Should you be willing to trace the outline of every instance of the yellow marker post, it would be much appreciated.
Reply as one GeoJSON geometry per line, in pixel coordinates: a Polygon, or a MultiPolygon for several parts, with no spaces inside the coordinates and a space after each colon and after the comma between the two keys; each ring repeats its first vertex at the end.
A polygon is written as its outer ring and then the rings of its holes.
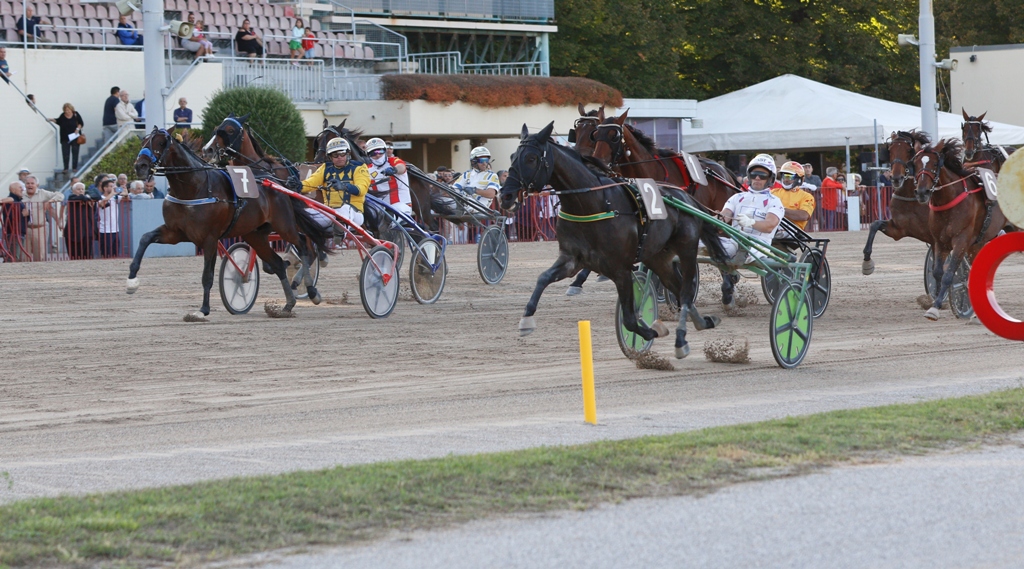
{"type": "Polygon", "coordinates": [[[579,332],[583,397],[585,422],[597,425],[596,410],[596,401],[593,370],[591,335],[590,321],[578,321],[579,332]]]}

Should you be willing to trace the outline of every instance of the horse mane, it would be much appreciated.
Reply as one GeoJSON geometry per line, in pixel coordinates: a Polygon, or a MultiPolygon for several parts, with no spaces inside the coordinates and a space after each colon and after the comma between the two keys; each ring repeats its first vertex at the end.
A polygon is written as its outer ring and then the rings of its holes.
{"type": "Polygon", "coordinates": [[[931,140],[927,134],[916,129],[912,129],[909,131],[897,131],[896,136],[898,138],[908,138],[914,143],[918,143],[924,146],[931,145],[931,140]]]}
{"type": "Polygon", "coordinates": [[[180,142],[195,153],[199,153],[204,143],[204,141],[200,138],[195,136],[190,129],[184,129],[180,135],[182,140],[180,142]]]}
{"type": "Polygon", "coordinates": [[[576,153],[584,164],[596,174],[606,176],[614,177],[618,175],[613,171],[603,162],[592,156],[584,156],[574,149],[570,149],[576,153]]]}
{"type": "Polygon", "coordinates": [[[262,158],[275,158],[267,154],[259,143],[256,136],[254,136],[251,128],[247,123],[245,126],[246,133],[253,147],[255,153],[262,158]]]}
{"type": "Polygon", "coordinates": [[[944,165],[956,174],[960,176],[967,176],[972,173],[966,171],[960,158],[963,151],[963,146],[961,140],[954,138],[940,140],[934,149],[943,155],[944,165]]]}
{"type": "MultiPolygon", "coordinates": [[[[599,160],[581,155],[575,148],[561,145],[553,141],[550,136],[543,140],[533,138],[537,141],[546,144],[550,144],[558,150],[565,153],[578,162],[592,175],[600,179],[610,179],[616,176],[609,170],[607,166],[599,160]]],[[[534,133],[531,138],[537,136],[534,133]]]]}

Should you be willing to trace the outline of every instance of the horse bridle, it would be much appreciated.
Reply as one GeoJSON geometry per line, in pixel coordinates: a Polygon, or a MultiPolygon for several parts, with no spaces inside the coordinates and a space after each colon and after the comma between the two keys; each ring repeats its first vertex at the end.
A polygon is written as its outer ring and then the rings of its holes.
{"type": "Polygon", "coordinates": [[[915,155],[915,161],[919,155],[924,162],[924,165],[920,172],[917,173],[914,178],[919,190],[921,186],[920,181],[926,175],[932,179],[932,187],[927,190],[930,193],[936,191],[939,178],[944,161],[944,153],[935,151],[932,147],[924,148],[915,155]],[[933,172],[928,166],[928,160],[929,156],[922,156],[926,153],[933,153],[936,157],[935,161],[936,165],[933,172]]]}
{"type": "Polygon", "coordinates": [[[150,168],[152,169],[151,175],[155,175],[156,171],[160,169],[160,165],[166,155],[167,150],[172,138],[169,132],[164,129],[155,129],[149,139],[148,146],[144,145],[138,154],[136,160],[144,155],[151,160],[150,168]],[[165,137],[165,142],[162,150],[157,154],[153,148],[153,135],[162,133],[165,137]]]}
{"type": "Polygon", "coordinates": [[[514,179],[520,184],[520,190],[517,195],[516,202],[518,203],[524,193],[537,192],[541,191],[545,185],[540,185],[539,189],[537,188],[538,184],[536,180],[540,172],[545,171],[549,180],[554,168],[554,161],[553,156],[549,159],[549,155],[547,146],[547,142],[542,143],[533,140],[529,141],[523,141],[512,158],[512,163],[509,169],[509,179],[514,179]],[[533,175],[527,185],[516,175],[522,168],[521,160],[523,155],[522,150],[525,148],[533,148],[541,155],[541,166],[533,175]]]}
{"type": "MultiPolygon", "coordinates": [[[[889,160],[891,165],[902,165],[904,170],[904,177],[913,177],[916,182],[915,170],[913,162],[913,154],[914,142],[912,139],[901,134],[897,134],[889,143],[890,146],[898,142],[902,142],[907,144],[911,152],[911,159],[910,163],[902,159],[898,158],[889,160]]],[[[902,187],[902,180],[901,183],[896,186],[898,187],[902,187]]]]}
{"type": "Polygon", "coordinates": [[[969,141],[973,143],[972,148],[972,155],[968,159],[973,158],[973,155],[978,152],[983,150],[981,139],[984,134],[986,145],[990,145],[988,135],[983,128],[984,122],[979,120],[966,120],[961,126],[961,130],[966,125],[977,125],[977,133],[973,127],[969,130],[970,136],[964,136],[965,150],[965,156],[966,154],[966,143],[969,141]]]}
{"type": "Polygon", "coordinates": [[[608,166],[613,169],[617,166],[624,153],[626,153],[623,141],[623,127],[615,122],[610,124],[599,124],[590,135],[590,140],[596,144],[603,142],[612,150],[608,166]],[[607,139],[596,137],[602,128],[611,132],[607,139]]]}

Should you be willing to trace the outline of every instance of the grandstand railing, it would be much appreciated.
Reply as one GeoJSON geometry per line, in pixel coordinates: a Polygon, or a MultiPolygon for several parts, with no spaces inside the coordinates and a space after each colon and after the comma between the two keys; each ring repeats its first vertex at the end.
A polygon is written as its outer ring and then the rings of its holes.
{"type": "MultiPolygon", "coordinates": [[[[554,0],[345,0],[346,7],[354,13],[360,15],[411,17],[435,19],[489,20],[517,22],[549,23],[554,20],[554,0]]],[[[338,5],[330,0],[317,0],[317,3],[338,5]]]]}
{"type": "Polygon", "coordinates": [[[130,199],[122,199],[110,208],[99,209],[97,200],[79,201],[0,203],[0,258],[5,262],[28,262],[106,258],[130,258],[133,232],[130,199]],[[117,232],[100,234],[100,217],[105,215],[104,224],[109,230],[116,224],[117,232]]]}
{"type": "MultiPolygon", "coordinates": [[[[129,136],[134,135],[139,136],[146,131],[136,128],[138,123],[127,123],[121,125],[116,132],[105,141],[88,160],[81,164],[78,169],[73,173],[58,191],[65,192],[70,191],[71,181],[72,176],[81,178],[84,174],[89,172],[91,168],[116,147],[129,136]]],[[[58,160],[61,156],[58,152],[58,160]]]]}
{"type": "Polygon", "coordinates": [[[343,100],[382,100],[381,75],[361,75],[351,74],[345,69],[325,69],[324,76],[325,99],[330,101],[343,100]]]}
{"type": "Polygon", "coordinates": [[[25,39],[13,41],[3,42],[5,45],[37,48],[41,46],[48,46],[110,50],[143,51],[143,45],[122,45],[118,37],[113,33],[117,31],[117,27],[93,26],[80,26],[45,24],[39,24],[37,27],[47,33],[47,41],[40,41],[34,36],[32,40],[25,39]],[[89,34],[90,41],[69,41],[59,41],[72,33],[78,34],[80,38],[84,34],[89,34]],[[97,37],[101,38],[99,42],[94,41],[97,37]]]}
{"type": "Polygon", "coordinates": [[[413,54],[409,56],[410,67],[418,73],[427,74],[473,74],[492,75],[543,76],[545,68],[541,62],[489,63],[470,64],[464,63],[462,53],[454,51],[433,52],[413,54]]]}
{"type": "Polygon", "coordinates": [[[515,62],[513,63],[494,63],[472,64],[463,64],[464,72],[472,74],[491,75],[536,76],[544,76],[544,65],[540,62],[515,62]]]}
{"type": "Polygon", "coordinates": [[[324,102],[324,62],[320,60],[312,60],[312,65],[293,65],[286,60],[258,59],[231,57],[218,57],[217,61],[222,65],[224,89],[254,85],[270,85],[284,92],[294,101],[324,102]]]}

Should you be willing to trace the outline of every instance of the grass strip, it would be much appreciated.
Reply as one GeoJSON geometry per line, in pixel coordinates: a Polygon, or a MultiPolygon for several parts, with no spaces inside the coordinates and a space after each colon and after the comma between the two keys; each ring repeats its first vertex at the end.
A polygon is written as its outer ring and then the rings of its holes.
{"type": "Polygon", "coordinates": [[[139,566],[165,562],[186,564],[284,547],[351,544],[380,537],[391,531],[430,528],[496,515],[582,508],[632,498],[704,493],[732,483],[787,476],[852,460],[924,452],[1024,430],[1024,388],[969,397],[835,412],[661,436],[566,447],[547,447],[513,452],[372,464],[279,475],[232,479],[182,486],[71,497],[26,500],[0,507],[0,567],[70,565],[139,566]]]}

